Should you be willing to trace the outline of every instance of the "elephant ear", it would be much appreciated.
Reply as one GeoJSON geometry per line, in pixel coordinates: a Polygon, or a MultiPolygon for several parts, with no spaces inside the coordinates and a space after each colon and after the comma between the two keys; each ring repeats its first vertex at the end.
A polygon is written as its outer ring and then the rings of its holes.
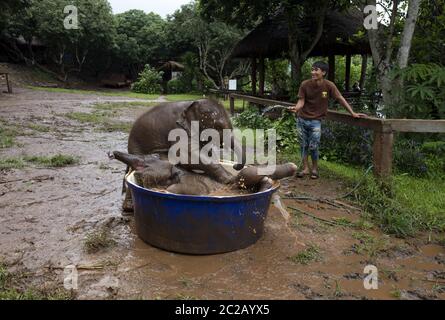
{"type": "Polygon", "coordinates": [[[185,109],[180,115],[177,121],[176,120],[177,125],[181,127],[185,130],[186,130],[189,135],[191,134],[191,121],[193,121],[198,120],[197,115],[199,112],[198,108],[199,108],[199,101],[195,101],[185,108],[185,109]]]}

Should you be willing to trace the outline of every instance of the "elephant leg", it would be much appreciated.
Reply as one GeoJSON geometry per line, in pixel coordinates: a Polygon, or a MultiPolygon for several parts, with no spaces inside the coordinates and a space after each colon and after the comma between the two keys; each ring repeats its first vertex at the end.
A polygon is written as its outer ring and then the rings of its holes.
{"type": "Polygon", "coordinates": [[[260,192],[268,190],[273,187],[273,180],[267,177],[265,177],[260,181],[259,190],[258,192],[260,192]]]}
{"type": "Polygon", "coordinates": [[[235,185],[242,189],[248,189],[254,187],[263,183],[263,178],[268,177],[274,180],[278,180],[295,175],[298,168],[295,164],[291,163],[281,165],[277,165],[273,174],[267,176],[265,175],[260,175],[258,172],[259,167],[247,167],[241,170],[235,179],[235,185]]]}
{"type": "Polygon", "coordinates": [[[227,184],[232,183],[235,177],[226,170],[222,165],[216,164],[184,164],[186,165],[180,164],[182,165],[180,166],[189,171],[195,170],[199,170],[203,171],[206,175],[220,183],[225,184],[227,184]]]}
{"type": "Polygon", "coordinates": [[[133,201],[130,190],[127,187],[126,191],[125,196],[122,207],[123,211],[122,215],[124,216],[128,216],[133,214],[134,207],[133,206],[133,201]]]}
{"type": "Polygon", "coordinates": [[[295,175],[297,173],[298,167],[293,163],[285,163],[287,164],[277,165],[276,168],[275,172],[271,175],[269,176],[274,180],[278,180],[295,175]]]}

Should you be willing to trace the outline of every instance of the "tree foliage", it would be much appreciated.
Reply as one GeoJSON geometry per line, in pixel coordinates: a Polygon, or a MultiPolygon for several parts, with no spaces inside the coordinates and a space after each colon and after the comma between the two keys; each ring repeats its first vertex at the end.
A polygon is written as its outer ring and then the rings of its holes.
{"type": "Polygon", "coordinates": [[[158,71],[147,64],[144,69],[139,75],[137,80],[132,87],[132,91],[139,93],[152,94],[160,93],[162,89],[161,84],[163,72],[158,71]]]}

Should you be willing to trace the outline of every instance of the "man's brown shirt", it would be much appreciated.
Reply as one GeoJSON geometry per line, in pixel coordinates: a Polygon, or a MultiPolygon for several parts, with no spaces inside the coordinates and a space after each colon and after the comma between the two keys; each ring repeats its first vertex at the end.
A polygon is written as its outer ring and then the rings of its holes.
{"type": "Polygon", "coordinates": [[[305,102],[303,108],[300,110],[299,115],[301,118],[314,120],[313,119],[319,120],[322,119],[327,115],[328,107],[328,102],[330,98],[337,99],[341,97],[341,94],[334,83],[328,80],[324,79],[321,84],[317,84],[316,80],[311,79],[302,82],[298,94],[299,98],[304,98],[305,102]]]}

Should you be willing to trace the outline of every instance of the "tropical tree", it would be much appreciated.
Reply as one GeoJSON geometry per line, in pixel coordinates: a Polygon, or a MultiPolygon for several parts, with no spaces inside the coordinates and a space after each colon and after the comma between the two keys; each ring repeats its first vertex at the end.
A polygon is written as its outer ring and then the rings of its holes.
{"type": "Polygon", "coordinates": [[[32,64],[36,63],[32,51],[31,41],[34,37],[41,41],[47,49],[46,55],[58,66],[58,71],[62,76],[62,80],[66,81],[71,72],[81,72],[84,65],[89,58],[100,56],[105,49],[112,47],[113,41],[114,19],[109,3],[105,0],[29,0],[29,6],[15,12],[7,29],[12,45],[19,36],[24,37],[30,49],[28,59],[23,55],[24,60],[30,60],[32,64]],[[78,29],[66,29],[64,22],[67,15],[63,10],[69,5],[75,5],[78,9],[78,29]]]}
{"type": "MultiPolygon", "coordinates": [[[[398,93],[402,92],[403,83],[401,77],[394,78],[394,70],[407,68],[408,64],[412,41],[415,28],[418,17],[420,5],[423,0],[414,0],[404,1],[396,0],[392,1],[382,0],[378,4],[385,9],[385,13],[389,18],[389,22],[385,28],[381,24],[377,29],[371,28],[367,30],[373,58],[382,91],[385,106],[389,107],[394,106],[400,103],[401,98],[398,93]]],[[[377,0],[372,0],[367,3],[377,8],[377,0]]],[[[362,3],[363,7],[366,4],[362,3]]]]}
{"type": "Polygon", "coordinates": [[[121,64],[127,67],[131,74],[135,76],[143,69],[146,64],[150,64],[154,66],[167,55],[165,41],[165,30],[168,23],[155,13],[146,13],[141,10],[130,10],[116,16],[116,30],[117,34],[116,39],[117,49],[115,52],[115,59],[121,64]]]}
{"type": "Polygon", "coordinates": [[[209,85],[214,88],[224,88],[224,78],[233,78],[240,77],[248,73],[249,65],[244,62],[231,61],[231,54],[235,45],[245,33],[238,28],[219,21],[208,22],[201,17],[197,3],[192,3],[187,5],[183,6],[170,17],[170,25],[167,37],[171,47],[176,44],[178,48],[188,49],[196,53],[198,57],[199,68],[209,85]]]}

